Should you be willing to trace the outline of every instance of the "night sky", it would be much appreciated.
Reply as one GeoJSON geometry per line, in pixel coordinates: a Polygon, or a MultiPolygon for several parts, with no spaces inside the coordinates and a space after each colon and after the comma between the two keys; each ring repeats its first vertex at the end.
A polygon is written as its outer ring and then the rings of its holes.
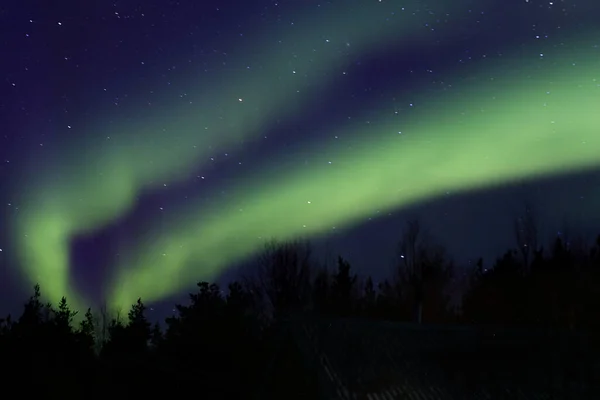
{"type": "Polygon", "coordinates": [[[597,0],[411,0],[257,1],[253,0],[25,1],[1,2],[0,13],[0,312],[15,311],[37,281],[52,301],[66,294],[78,308],[103,302],[125,307],[139,297],[156,304],[186,292],[199,280],[225,281],[270,238],[289,239],[299,236],[312,238],[319,256],[343,254],[359,272],[381,279],[388,274],[404,222],[416,217],[462,266],[482,255],[490,261],[513,244],[513,221],[528,202],[534,205],[543,240],[565,229],[592,237],[600,226],[600,5],[597,0]]]}

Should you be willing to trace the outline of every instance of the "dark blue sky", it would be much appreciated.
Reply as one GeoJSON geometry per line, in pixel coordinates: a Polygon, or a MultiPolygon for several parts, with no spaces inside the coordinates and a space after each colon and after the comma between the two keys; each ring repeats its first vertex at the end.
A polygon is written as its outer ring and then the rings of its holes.
{"type": "MultiPolygon", "coordinates": [[[[222,85],[226,91],[229,77],[251,67],[240,62],[247,55],[256,69],[271,68],[274,60],[260,55],[269,39],[288,38],[290,50],[301,46],[320,26],[294,26],[294,21],[318,21],[322,9],[341,19],[329,21],[332,32],[370,17],[360,13],[361,1],[191,1],[117,1],[93,3],[69,0],[51,3],[42,1],[4,2],[0,7],[0,219],[0,312],[12,310],[25,298],[30,283],[14,271],[20,268],[15,233],[9,223],[27,198],[23,180],[46,176],[61,182],[64,176],[43,173],[49,169],[74,169],[72,158],[84,163],[88,154],[96,154],[95,140],[123,121],[145,125],[158,115],[198,112],[220,113],[208,95],[222,85]],[[206,99],[197,82],[207,84],[206,99]]],[[[213,202],[223,194],[219,187],[240,175],[239,165],[258,169],[264,161],[308,143],[319,144],[325,134],[351,118],[374,120],[381,111],[382,98],[392,86],[402,93],[434,94],[444,80],[468,81],[472,68],[494,69],[496,59],[506,52],[522,52],[524,64],[537,47],[553,49],[579,32],[592,32],[600,12],[600,5],[593,1],[517,1],[457,2],[439,0],[433,3],[385,1],[387,19],[409,10],[431,30],[426,35],[386,34],[387,43],[363,46],[359,52],[348,43],[343,76],[330,79],[328,70],[314,69],[301,90],[309,91],[328,82],[301,112],[282,116],[274,114],[262,133],[268,140],[244,143],[244,151],[235,151],[236,163],[218,160],[205,171],[210,181],[200,189],[182,184],[167,192],[142,196],[137,210],[82,238],[72,238],[71,257],[79,286],[100,299],[103,276],[114,258],[113,247],[123,233],[143,229],[158,203],[170,204],[188,194],[213,202]]],[[[549,239],[565,228],[592,237],[599,230],[600,172],[590,171],[462,193],[451,193],[424,203],[367,218],[349,230],[338,231],[325,239],[316,239],[318,253],[343,254],[361,273],[369,272],[379,279],[387,275],[406,219],[417,218],[462,266],[481,255],[490,260],[514,244],[513,219],[523,211],[525,201],[535,205],[542,239],[549,239]]],[[[238,115],[226,110],[223,118],[244,126],[238,115]]],[[[589,48],[590,57],[600,56],[598,46],[589,48]]],[[[364,0],[366,11],[377,0],[364,0]]],[[[600,31],[596,31],[596,42],[600,47],[600,31]]],[[[262,96],[268,98],[268,86],[262,96]]],[[[230,271],[223,276],[236,276],[230,271]]]]}

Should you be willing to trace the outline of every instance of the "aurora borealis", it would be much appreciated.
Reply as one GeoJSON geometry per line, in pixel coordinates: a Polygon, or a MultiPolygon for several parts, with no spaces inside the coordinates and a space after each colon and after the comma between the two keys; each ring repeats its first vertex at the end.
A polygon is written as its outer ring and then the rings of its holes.
{"type": "MultiPolygon", "coordinates": [[[[486,1],[345,1],[322,2],[250,2],[241,8],[234,1],[195,7],[191,2],[144,8],[121,3],[84,12],[88,20],[78,18],[82,10],[62,10],[72,16],[30,18],[37,29],[99,30],[69,47],[58,42],[45,45],[68,61],[75,54],[98,53],[91,61],[82,56],[76,62],[89,66],[65,92],[75,99],[85,91],[87,109],[65,116],[60,107],[45,111],[44,119],[54,119],[54,132],[47,145],[28,150],[7,185],[11,204],[18,204],[18,212],[9,213],[10,255],[28,284],[40,282],[52,302],[65,294],[81,308],[91,300],[72,278],[72,240],[123,222],[147,201],[146,197],[175,193],[177,198],[164,206],[149,205],[156,213],[144,212],[143,229],[123,229],[114,263],[104,274],[103,297],[113,306],[126,307],[139,296],[152,303],[185,289],[194,279],[211,279],[259,249],[266,238],[288,239],[300,235],[318,235],[352,226],[376,212],[392,211],[451,192],[478,190],[529,179],[594,170],[600,166],[600,30],[587,22],[594,22],[592,2],[486,1]],[[128,29],[156,26],[172,36],[158,34],[152,51],[130,53],[127,59],[100,52],[103,45],[90,40],[124,41],[123,47],[134,50],[136,37],[124,36],[128,29]],[[102,68],[119,77],[110,90],[94,75],[102,68]],[[128,95],[113,95],[109,106],[99,97],[121,85],[128,95]],[[187,45],[180,44],[175,27],[186,32],[187,45]],[[106,57],[103,67],[93,63],[106,57]]],[[[36,130],[37,121],[26,126],[27,131],[36,130]]]]}

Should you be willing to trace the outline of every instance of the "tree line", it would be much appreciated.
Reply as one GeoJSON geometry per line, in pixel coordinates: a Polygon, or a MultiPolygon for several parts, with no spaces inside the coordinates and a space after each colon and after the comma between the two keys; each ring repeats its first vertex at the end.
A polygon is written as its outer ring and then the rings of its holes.
{"type": "Polygon", "coordinates": [[[105,397],[117,391],[135,395],[151,395],[160,390],[170,394],[194,392],[208,398],[219,396],[268,397],[264,385],[274,356],[277,322],[293,315],[312,315],[435,324],[461,324],[585,331],[599,337],[600,283],[600,235],[592,244],[559,235],[547,246],[539,245],[533,219],[526,215],[515,222],[516,245],[490,264],[480,259],[470,268],[456,266],[441,246],[430,239],[416,221],[408,222],[401,236],[394,269],[387,279],[377,283],[369,276],[359,276],[353,271],[349,261],[340,256],[333,267],[316,262],[308,241],[269,242],[255,260],[251,272],[223,289],[214,283],[200,282],[186,304],[176,304],[174,315],[158,323],[151,324],[143,299],[138,299],[126,315],[88,312],[78,316],[65,297],[56,305],[43,302],[40,286],[36,285],[19,318],[8,316],[0,321],[0,357],[4,362],[7,377],[12,377],[23,386],[24,391],[61,394],[70,397],[105,397]],[[462,277],[467,271],[467,283],[460,306],[451,301],[452,280],[462,277]]]}

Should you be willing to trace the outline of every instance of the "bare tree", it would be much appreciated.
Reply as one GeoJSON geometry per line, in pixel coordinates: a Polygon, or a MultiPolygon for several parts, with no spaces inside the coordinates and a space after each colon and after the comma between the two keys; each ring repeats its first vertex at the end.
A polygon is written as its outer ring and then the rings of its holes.
{"type": "Polygon", "coordinates": [[[525,268],[528,268],[531,260],[531,256],[538,248],[538,229],[537,220],[532,205],[525,202],[524,213],[516,218],[514,225],[515,237],[519,251],[522,257],[525,268]]]}
{"type": "Polygon", "coordinates": [[[122,309],[115,309],[112,313],[108,311],[108,307],[104,304],[100,306],[98,311],[94,319],[95,333],[96,340],[95,343],[95,351],[100,352],[103,346],[110,340],[110,336],[109,329],[113,321],[121,322],[122,309]]]}
{"type": "Polygon", "coordinates": [[[254,294],[256,299],[261,302],[270,309],[274,316],[280,315],[307,306],[310,298],[311,260],[311,247],[308,241],[299,239],[290,241],[280,242],[273,240],[266,243],[264,249],[256,258],[253,275],[245,279],[247,285],[254,294]]]}
{"type": "Polygon", "coordinates": [[[418,221],[414,220],[408,222],[398,247],[398,264],[397,275],[401,288],[409,297],[404,300],[413,305],[416,310],[416,319],[419,324],[423,322],[424,307],[428,309],[429,316],[434,312],[436,318],[441,317],[440,313],[445,313],[449,302],[447,294],[448,286],[451,280],[453,271],[452,264],[447,262],[444,248],[433,243],[427,234],[423,232],[418,221]]]}
{"type": "Polygon", "coordinates": [[[419,222],[415,219],[407,222],[406,228],[404,229],[401,240],[398,247],[398,272],[397,270],[398,279],[406,281],[414,292],[415,299],[417,310],[417,322],[422,323],[423,303],[423,276],[421,256],[423,252],[423,236],[419,222]]]}

